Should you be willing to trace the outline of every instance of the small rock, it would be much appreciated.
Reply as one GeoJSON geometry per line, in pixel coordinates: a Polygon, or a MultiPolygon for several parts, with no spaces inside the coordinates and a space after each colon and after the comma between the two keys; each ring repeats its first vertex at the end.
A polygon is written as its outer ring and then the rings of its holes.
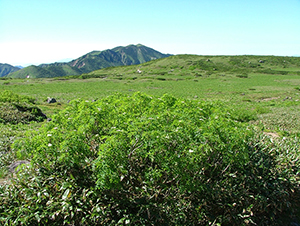
{"type": "Polygon", "coordinates": [[[287,97],[283,99],[283,101],[288,100],[290,99],[291,101],[292,97],[287,97]]]}
{"type": "Polygon", "coordinates": [[[56,99],[48,97],[47,102],[47,103],[51,104],[49,103],[56,103],[57,102],[56,99]]]}

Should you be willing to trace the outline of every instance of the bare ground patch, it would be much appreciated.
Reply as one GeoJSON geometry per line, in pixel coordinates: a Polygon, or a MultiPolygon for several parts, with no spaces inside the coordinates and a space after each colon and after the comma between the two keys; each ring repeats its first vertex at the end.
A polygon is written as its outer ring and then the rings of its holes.
{"type": "Polygon", "coordinates": [[[271,97],[269,98],[262,98],[261,101],[269,101],[273,100],[280,99],[280,97],[271,97]]]}

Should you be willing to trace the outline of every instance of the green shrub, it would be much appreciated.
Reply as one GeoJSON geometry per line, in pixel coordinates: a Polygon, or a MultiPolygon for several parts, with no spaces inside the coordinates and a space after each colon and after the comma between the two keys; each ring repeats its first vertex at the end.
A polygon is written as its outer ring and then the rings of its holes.
{"type": "Polygon", "coordinates": [[[156,79],[162,81],[166,81],[166,78],[157,77],[156,79]]]}
{"type": "Polygon", "coordinates": [[[8,123],[13,124],[24,123],[28,123],[31,121],[36,121],[40,122],[47,118],[46,117],[43,113],[38,107],[29,105],[25,103],[21,104],[12,103],[14,104],[7,103],[1,104],[0,102],[0,123],[8,123]]]}
{"type": "Polygon", "coordinates": [[[236,75],[236,77],[243,78],[248,78],[248,74],[244,73],[242,74],[236,75]]]}
{"type": "Polygon", "coordinates": [[[239,107],[238,108],[234,108],[230,110],[230,118],[236,120],[240,122],[247,122],[258,119],[257,118],[257,114],[256,111],[250,109],[239,107]]]}
{"type": "Polygon", "coordinates": [[[0,102],[7,103],[19,103],[23,102],[31,104],[34,104],[35,101],[34,98],[22,95],[19,95],[7,90],[3,90],[5,91],[0,92],[0,102]]]}
{"type": "Polygon", "coordinates": [[[79,79],[83,79],[98,78],[104,78],[108,75],[102,74],[80,74],[82,75],[78,76],[79,79]]]}
{"type": "Polygon", "coordinates": [[[291,210],[297,189],[299,167],[295,161],[298,155],[296,151],[298,147],[272,143],[247,124],[239,121],[248,121],[253,116],[245,116],[224,107],[218,103],[199,102],[195,100],[178,99],[168,95],[156,98],[136,92],[131,96],[118,94],[93,102],[75,100],[35,134],[15,142],[13,149],[25,151],[31,159],[31,167],[20,172],[18,177],[10,186],[0,187],[0,222],[4,225],[121,225],[207,225],[211,224],[240,225],[254,223],[264,225],[274,223],[278,215],[291,210]],[[287,155],[289,149],[293,155],[287,155]]]}
{"type": "Polygon", "coordinates": [[[38,121],[38,122],[42,121],[47,118],[46,117],[43,113],[38,107],[34,106],[34,99],[30,97],[16,94],[10,91],[4,91],[0,93],[0,123],[8,123],[13,124],[24,123],[28,123],[31,121],[38,121]]]}

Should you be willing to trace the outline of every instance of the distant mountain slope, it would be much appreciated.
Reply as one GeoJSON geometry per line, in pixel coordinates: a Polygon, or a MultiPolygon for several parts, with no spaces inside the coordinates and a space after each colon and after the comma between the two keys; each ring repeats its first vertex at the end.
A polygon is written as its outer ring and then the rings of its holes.
{"type": "Polygon", "coordinates": [[[113,49],[112,50],[121,54],[122,58],[122,61],[124,65],[130,65],[139,64],[147,62],[151,60],[157,59],[164,58],[168,56],[172,56],[170,54],[166,55],[159,52],[153,49],[147,47],[140,44],[136,45],[137,46],[132,45],[125,47],[117,47],[113,49]]]}
{"type": "Polygon", "coordinates": [[[56,66],[52,65],[48,67],[37,66],[31,65],[13,73],[12,73],[6,76],[8,77],[15,78],[27,78],[25,77],[32,78],[46,78],[62,76],[70,75],[71,74],[76,75],[80,74],[76,68],[73,68],[68,65],[64,65],[56,66]]]}
{"type": "Polygon", "coordinates": [[[155,59],[164,58],[172,55],[169,54],[163,54],[153,49],[140,44],[136,45],[131,45],[124,47],[120,46],[115,48],[102,51],[94,51],[87,54],[83,56],[68,63],[70,66],[78,68],[83,73],[88,73],[95,70],[99,69],[113,66],[130,65],[140,64],[155,59]]]}
{"type": "Polygon", "coordinates": [[[12,72],[14,72],[20,70],[20,68],[19,67],[15,67],[11,65],[7,64],[4,64],[0,63],[0,77],[2,77],[12,72]]]}
{"type": "Polygon", "coordinates": [[[16,72],[10,74],[6,77],[18,78],[35,77],[35,75],[40,75],[39,77],[43,78],[46,77],[52,77],[53,75],[52,73],[42,68],[37,66],[32,65],[27,67],[26,67],[16,72]]]}
{"type": "Polygon", "coordinates": [[[102,51],[93,51],[67,63],[60,63],[44,64],[38,65],[39,69],[35,67],[31,66],[14,73],[12,73],[7,77],[18,78],[24,78],[29,75],[31,78],[50,77],[55,77],[71,75],[78,75],[100,69],[115,66],[128,65],[132,65],[144,63],[154,59],[164,58],[172,55],[170,54],[163,54],[153,49],[140,44],[136,45],[131,45],[124,47],[120,46],[115,48],[102,51]]]}

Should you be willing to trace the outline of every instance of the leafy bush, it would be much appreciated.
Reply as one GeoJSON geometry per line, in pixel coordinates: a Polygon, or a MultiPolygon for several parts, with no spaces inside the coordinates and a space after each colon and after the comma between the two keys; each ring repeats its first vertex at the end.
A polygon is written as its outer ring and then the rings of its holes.
{"type": "Polygon", "coordinates": [[[19,95],[7,90],[3,90],[5,91],[0,92],[0,102],[7,103],[19,103],[24,102],[30,104],[34,104],[34,98],[22,95],[19,95]]]}
{"type": "Polygon", "coordinates": [[[162,81],[166,81],[166,78],[157,77],[156,79],[162,81]]]}
{"type": "Polygon", "coordinates": [[[17,178],[9,185],[0,188],[0,222],[4,225],[145,225],[206,225],[211,224],[240,225],[254,223],[265,225],[276,221],[277,216],[292,209],[297,192],[299,166],[297,162],[297,147],[292,144],[288,147],[282,143],[275,144],[258,133],[249,125],[238,121],[233,112],[218,103],[199,102],[195,100],[178,99],[168,95],[156,98],[136,92],[133,96],[118,94],[93,102],[77,100],[71,102],[69,107],[58,114],[32,137],[21,139],[13,145],[14,150],[25,152],[31,160],[31,167],[20,172],[17,178]],[[286,154],[290,149],[292,154],[286,154]]]}
{"type": "Polygon", "coordinates": [[[25,103],[21,104],[12,103],[14,104],[7,103],[1,104],[0,102],[0,123],[7,123],[14,124],[23,123],[27,123],[31,121],[36,121],[40,122],[47,118],[46,117],[43,113],[38,107],[29,105],[25,103]]]}
{"type": "Polygon", "coordinates": [[[0,123],[7,123],[14,124],[23,123],[27,123],[31,121],[43,121],[46,117],[41,110],[37,107],[33,105],[34,103],[34,99],[30,97],[16,94],[10,91],[4,91],[0,93],[0,123]]]}
{"type": "Polygon", "coordinates": [[[83,79],[96,78],[104,78],[107,76],[104,74],[99,74],[101,75],[95,74],[80,74],[82,75],[78,76],[79,79],[83,79]]]}
{"type": "Polygon", "coordinates": [[[247,73],[243,73],[243,74],[236,75],[236,77],[243,78],[248,78],[248,74],[247,73]]]}
{"type": "Polygon", "coordinates": [[[23,136],[24,126],[23,124],[14,125],[8,124],[0,124],[0,132],[1,130],[0,137],[0,179],[8,175],[8,170],[7,168],[9,165],[17,160],[22,159],[22,156],[17,156],[15,152],[11,150],[11,146],[14,141],[15,140],[23,136]]]}
{"type": "Polygon", "coordinates": [[[249,109],[241,107],[237,107],[239,108],[233,108],[231,109],[229,115],[230,113],[230,118],[236,120],[240,122],[247,122],[258,119],[257,118],[257,116],[256,111],[259,112],[259,110],[254,111],[254,110],[249,109]]]}

